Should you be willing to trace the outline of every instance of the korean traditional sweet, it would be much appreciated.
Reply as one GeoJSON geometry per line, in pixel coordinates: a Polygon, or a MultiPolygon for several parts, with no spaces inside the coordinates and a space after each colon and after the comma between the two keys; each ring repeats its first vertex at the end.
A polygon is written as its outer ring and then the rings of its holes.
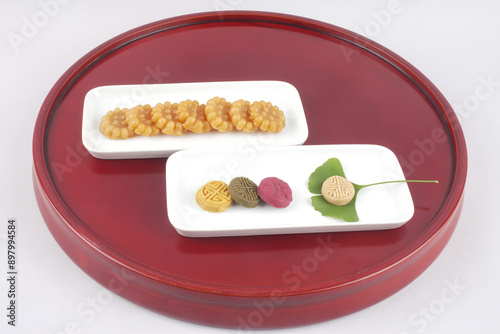
{"type": "Polygon", "coordinates": [[[212,212],[221,212],[226,210],[231,205],[233,200],[229,193],[228,185],[221,181],[209,181],[199,189],[196,194],[196,201],[201,208],[207,211],[212,212]]]}
{"type": "Polygon", "coordinates": [[[355,189],[352,183],[344,177],[336,175],[328,178],[324,181],[322,185],[321,192],[326,201],[337,206],[343,206],[349,203],[353,198],[355,194],[355,189]]]}
{"type": "Polygon", "coordinates": [[[262,180],[259,185],[257,190],[259,195],[262,200],[274,207],[279,208],[284,208],[288,206],[291,202],[293,198],[292,195],[292,191],[289,185],[284,181],[276,177],[267,177],[262,180]]]}
{"type": "Polygon", "coordinates": [[[236,129],[240,131],[249,132],[255,132],[258,128],[253,122],[250,116],[249,110],[250,106],[250,102],[242,99],[234,101],[231,105],[229,112],[230,117],[233,124],[236,129]]]}
{"type": "Polygon", "coordinates": [[[126,116],[125,114],[128,109],[115,108],[102,117],[100,124],[100,130],[107,138],[114,139],[125,139],[130,138],[135,136],[134,132],[130,130],[126,121],[126,116]]]}
{"type": "Polygon", "coordinates": [[[151,119],[151,106],[148,104],[136,106],[130,109],[125,112],[126,120],[129,129],[134,132],[138,135],[149,136],[153,136],[159,134],[160,130],[154,125],[151,119]]]}
{"type": "Polygon", "coordinates": [[[205,133],[210,132],[212,128],[206,117],[205,112],[205,105],[203,104],[200,105],[198,101],[194,100],[194,101],[188,99],[179,103],[178,107],[176,111],[176,115],[177,119],[181,122],[183,127],[188,130],[197,133],[205,133]]]}
{"type": "Polygon", "coordinates": [[[286,120],[283,111],[270,102],[262,101],[251,102],[242,99],[231,102],[222,97],[215,97],[208,100],[206,105],[194,100],[187,99],[178,103],[174,103],[167,101],[163,103],[157,103],[153,108],[150,104],[138,105],[131,108],[116,108],[102,117],[99,129],[108,139],[127,139],[137,135],[144,136],[153,136],[161,134],[180,136],[188,132],[201,134],[216,130],[220,132],[241,131],[246,133],[259,131],[278,133],[285,127],[286,120]]]}
{"type": "Polygon", "coordinates": [[[234,127],[229,114],[229,110],[231,106],[231,102],[227,102],[225,98],[215,97],[209,100],[208,99],[205,109],[205,114],[208,121],[211,127],[221,132],[227,132],[232,131],[234,127]]]}
{"type": "Polygon", "coordinates": [[[245,207],[250,208],[254,208],[259,204],[260,200],[257,189],[257,185],[253,181],[246,177],[235,177],[229,184],[229,193],[235,202],[245,207]]]}
{"type": "Polygon", "coordinates": [[[177,118],[176,113],[178,107],[178,103],[173,103],[167,102],[162,103],[158,103],[151,111],[151,119],[155,126],[160,129],[162,133],[169,135],[174,135],[178,136],[184,134],[187,130],[177,118]]]}
{"type": "Polygon", "coordinates": [[[250,105],[249,112],[251,118],[253,122],[259,129],[263,131],[279,133],[284,127],[286,123],[284,113],[276,106],[272,105],[272,103],[264,101],[255,101],[250,105]]]}

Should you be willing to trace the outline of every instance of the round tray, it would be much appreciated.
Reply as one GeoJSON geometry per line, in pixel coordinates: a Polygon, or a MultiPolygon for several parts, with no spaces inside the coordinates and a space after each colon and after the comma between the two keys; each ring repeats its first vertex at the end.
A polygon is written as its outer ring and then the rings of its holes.
{"type": "MultiPolygon", "coordinates": [[[[156,22],[122,34],[91,51],[70,68],[53,87],[42,106],[35,127],[33,144],[34,162],[34,186],[38,204],[48,228],[67,255],[91,277],[112,291],[136,303],[170,316],[203,324],[244,329],[288,327],[318,322],[355,312],[386,298],[408,284],[425,270],[439,254],[451,236],[460,214],[467,167],[466,146],[457,118],[443,96],[428,79],[399,56],[374,42],[346,30],[321,22],[282,14],[255,12],[219,12],[189,15],[156,22]],[[300,93],[309,128],[309,136],[305,144],[377,144],[389,147],[397,156],[408,179],[439,179],[439,185],[410,185],[415,207],[414,217],[400,229],[382,231],[214,238],[187,238],[178,234],[170,224],[167,214],[165,188],[165,159],[119,160],[100,160],[92,157],[83,146],[81,138],[83,99],[88,90],[101,85],[225,81],[232,80],[281,80],[293,84],[300,93]]],[[[137,102],[145,92],[137,91],[135,95],[118,102],[137,102]]]]}

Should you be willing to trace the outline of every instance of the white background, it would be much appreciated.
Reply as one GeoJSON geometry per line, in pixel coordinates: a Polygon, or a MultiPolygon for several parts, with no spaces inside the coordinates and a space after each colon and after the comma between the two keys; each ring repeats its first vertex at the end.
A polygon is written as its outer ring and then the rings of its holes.
{"type": "Polygon", "coordinates": [[[60,249],[45,226],[35,201],[32,186],[32,131],[38,111],[49,90],[66,69],[94,47],[121,33],[150,22],[183,14],[224,9],[269,11],[293,14],[320,20],[358,32],[373,39],[397,53],[422,71],[441,91],[459,113],[469,150],[469,169],[463,213],[452,239],[436,261],[415,281],[398,293],[367,309],[342,318],[310,326],[288,329],[286,333],[456,333],[499,333],[500,261],[500,217],[498,165],[500,86],[500,3],[494,0],[472,1],[388,0],[366,1],[281,1],[259,0],[136,1],[60,0],[54,7],[55,0],[27,1],[2,1],[0,7],[1,124],[0,207],[0,327],[2,333],[194,333],[233,333],[237,331],[195,325],[156,314],[114,295],[106,294],[101,286],[87,276],[60,249]],[[18,254],[19,278],[17,327],[7,326],[6,307],[6,227],[8,218],[15,218],[19,224],[18,254]],[[44,17],[44,3],[52,3],[52,11],[33,34],[17,47],[10,40],[14,34],[22,36],[23,25],[44,17]],[[88,308],[91,300],[104,296],[92,319],[78,315],[78,308],[88,308]]]}

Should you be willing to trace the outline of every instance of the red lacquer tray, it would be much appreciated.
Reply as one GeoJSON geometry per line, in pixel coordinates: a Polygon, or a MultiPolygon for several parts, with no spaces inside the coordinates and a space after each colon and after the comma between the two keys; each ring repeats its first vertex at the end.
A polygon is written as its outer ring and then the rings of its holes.
{"type": "Polygon", "coordinates": [[[53,87],[42,106],[34,132],[34,186],[40,210],[53,236],[72,260],[90,276],[112,291],[134,302],[169,316],[203,324],[245,329],[286,327],[318,322],[348,314],[378,302],[404,287],[425,270],[439,254],[451,236],[459,217],[467,167],[466,146],[456,116],[440,92],[415,68],[386,48],[346,30],[321,22],[280,14],[252,12],[225,12],[189,15],[156,22],[125,33],[92,50],[68,70],[53,87]],[[215,238],[188,238],[180,236],[169,223],[166,206],[165,183],[165,159],[119,160],[99,160],[89,155],[81,143],[82,100],[88,91],[97,86],[119,84],[200,82],[228,80],[281,80],[293,84],[300,93],[309,128],[309,136],[305,144],[377,144],[389,147],[397,156],[408,179],[439,179],[437,185],[410,185],[416,211],[413,218],[400,229],[381,231],[215,238]]]}

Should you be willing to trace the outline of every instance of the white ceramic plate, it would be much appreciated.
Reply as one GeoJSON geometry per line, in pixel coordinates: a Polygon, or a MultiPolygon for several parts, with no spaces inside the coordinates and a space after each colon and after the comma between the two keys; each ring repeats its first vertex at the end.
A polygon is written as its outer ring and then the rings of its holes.
{"type": "Polygon", "coordinates": [[[356,205],[359,218],[359,222],[346,222],[342,220],[323,216],[312,207],[310,193],[307,185],[310,174],[330,158],[338,158],[343,166],[346,177],[351,181],[358,184],[367,184],[384,181],[405,179],[402,169],[394,153],[385,147],[374,145],[312,145],[285,147],[261,147],[248,145],[244,147],[235,147],[188,150],[177,152],[168,159],[166,165],[166,185],[168,217],[171,223],[181,235],[192,237],[204,237],[302,233],[374,230],[390,229],[400,227],[413,216],[414,208],[410,192],[407,183],[397,183],[374,186],[363,189],[358,194],[356,205]],[[231,178],[245,176],[259,184],[262,179],[268,177],[278,177],[289,184],[293,193],[293,200],[287,208],[278,209],[262,202],[257,207],[250,209],[234,204],[222,213],[210,213],[200,208],[195,200],[195,192],[210,180],[219,180],[229,183],[231,178]]]}
{"type": "Polygon", "coordinates": [[[134,85],[103,86],[92,89],[87,93],[84,102],[82,125],[82,140],[84,145],[93,156],[102,159],[121,159],[166,157],[179,150],[185,149],[207,147],[236,146],[248,144],[270,146],[302,145],[308,137],[308,130],[304,111],[298,91],[295,87],[288,83],[280,81],[234,81],[232,82],[182,83],[174,84],[134,85]],[[148,104],[152,106],[166,101],[179,102],[187,99],[196,100],[202,103],[215,96],[223,97],[230,101],[241,99],[250,101],[265,100],[277,105],[284,112],[286,119],[286,126],[280,133],[276,134],[265,133],[260,131],[253,133],[245,133],[238,131],[226,133],[213,132],[204,134],[187,133],[181,136],[158,135],[153,137],[139,136],[123,140],[110,140],[100,133],[99,127],[102,116],[114,108],[132,107],[139,104],[148,104]]]}

